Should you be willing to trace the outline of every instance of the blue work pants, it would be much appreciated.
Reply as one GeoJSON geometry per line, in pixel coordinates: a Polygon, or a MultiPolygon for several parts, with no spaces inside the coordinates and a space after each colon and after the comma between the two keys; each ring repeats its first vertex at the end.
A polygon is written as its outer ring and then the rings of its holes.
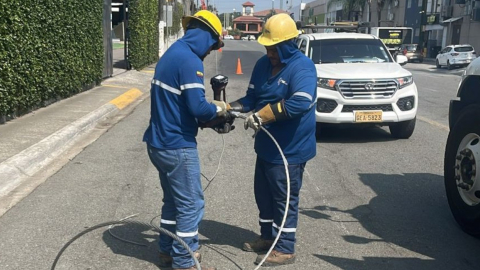
{"type": "MultiPolygon", "coordinates": [[[[204,199],[200,176],[200,166],[197,148],[186,148],[170,150],[162,150],[149,146],[147,147],[149,158],[159,172],[160,183],[163,191],[163,202],[160,226],[179,236],[189,247],[193,252],[199,248],[198,229],[199,224],[203,217],[204,211],[204,199]]],[[[160,234],[159,245],[160,252],[170,254],[173,258],[172,268],[189,268],[195,264],[188,252],[179,242],[164,234],[160,234]]]]}
{"type": "MultiPolygon", "coordinates": [[[[277,235],[283,219],[287,196],[287,181],[285,167],[283,164],[273,164],[265,161],[257,157],[255,170],[254,183],[254,190],[257,206],[259,210],[259,221],[261,233],[261,238],[269,240],[273,240],[277,235]]],[[[298,217],[299,194],[302,184],[304,168],[306,163],[299,164],[290,164],[288,167],[290,179],[290,199],[288,212],[284,227],[280,237],[274,249],[283,253],[291,254],[295,253],[295,244],[296,240],[295,235],[297,227],[298,217]]]]}

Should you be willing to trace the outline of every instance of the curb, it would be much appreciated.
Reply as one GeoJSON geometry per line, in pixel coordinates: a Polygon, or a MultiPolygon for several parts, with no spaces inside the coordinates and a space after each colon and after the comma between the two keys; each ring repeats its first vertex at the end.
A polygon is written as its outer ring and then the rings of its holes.
{"type": "Polygon", "coordinates": [[[23,183],[27,178],[32,176],[51,162],[70,147],[70,144],[81,135],[95,126],[95,124],[109,116],[119,112],[124,108],[136,100],[141,96],[146,94],[135,88],[133,88],[93,111],[40,141],[12,157],[6,160],[0,164],[0,172],[3,172],[0,176],[0,198],[5,196],[23,183]]]}

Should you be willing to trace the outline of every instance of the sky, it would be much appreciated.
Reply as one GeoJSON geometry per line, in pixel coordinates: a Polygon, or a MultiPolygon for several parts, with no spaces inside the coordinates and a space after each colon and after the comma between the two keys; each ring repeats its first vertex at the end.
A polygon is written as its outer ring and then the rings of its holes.
{"type": "MultiPolygon", "coordinates": [[[[208,4],[216,6],[219,14],[224,13],[229,13],[233,12],[234,7],[236,12],[242,12],[242,4],[248,1],[255,4],[254,9],[255,12],[273,8],[272,7],[272,0],[208,0],[208,4]]],[[[283,8],[285,10],[291,5],[295,6],[300,4],[301,0],[283,0],[283,8]]],[[[280,9],[281,2],[282,0],[273,0],[274,6],[276,9],[280,9]]],[[[305,2],[310,2],[307,0],[302,0],[305,2]]],[[[202,2],[198,0],[199,4],[202,2]]],[[[204,1],[207,3],[207,0],[204,1]]]]}

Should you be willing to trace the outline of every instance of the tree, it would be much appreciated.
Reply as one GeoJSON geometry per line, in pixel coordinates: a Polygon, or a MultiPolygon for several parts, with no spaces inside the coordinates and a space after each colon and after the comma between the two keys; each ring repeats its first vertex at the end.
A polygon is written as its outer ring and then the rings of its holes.
{"type": "MultiPolygon", "coordinates": [[[[330,0],[327,5],[328,10],[331,6],[341,4],[344,11],[347,15],[347,20],[352,20],[352,12],[354,11],[358,11],[363,10],[363,9],[367,3],[367,2],[371,2],[367,0],[330,0]]],[[[382,0],[377,0],[380,1],[384,1],[382,0]]]]}

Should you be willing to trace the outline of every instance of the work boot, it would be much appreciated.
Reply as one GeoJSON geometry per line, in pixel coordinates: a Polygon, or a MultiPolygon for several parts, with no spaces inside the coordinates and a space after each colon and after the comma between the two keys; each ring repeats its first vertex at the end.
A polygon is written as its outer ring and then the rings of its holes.
{"type": "MultiPolygon", "coordinates": [[[[263,266],[279,266],[284,265],[291,264],[295,262],[295,254],[287,254],[274,250],[272,250],[272,251],[262,265],[263,266]]],[[[258,255],[255,262],[258,265],[262,261],[266,254],[262,254],[264,255],[258,255]]]]}
{"type": "MultiPolygon", "coordinates": [[[[173,260],[172,256],[169,256],[171,255],[165,253],[159,252],[159,261],[160,259],[159,266],[162,267],[171,267],[173,260]]],[[[201,261],[201,255],[199,252],[195,252],[194,254],[196,258],[200,263],[201,261]]]]}
{"type": "MultiPolygon", "coordinates": [[[[195,265],[189,268],[172,268],[172,270],[197,270],[197,268],[195,265]]],[[[216,270],[216,268],[214,267],[208,267],[201,265],[201,270],[216,270]]]]}
{"type": "Polygon", "coordinates": [[[265,251],[269,250],[272,244],[273,244],[273,240],[266,240],[262,238],[259,238],[252,242],[245,242],[242,249],[245,251],[252,252],[258,252],[265,251]]]}

